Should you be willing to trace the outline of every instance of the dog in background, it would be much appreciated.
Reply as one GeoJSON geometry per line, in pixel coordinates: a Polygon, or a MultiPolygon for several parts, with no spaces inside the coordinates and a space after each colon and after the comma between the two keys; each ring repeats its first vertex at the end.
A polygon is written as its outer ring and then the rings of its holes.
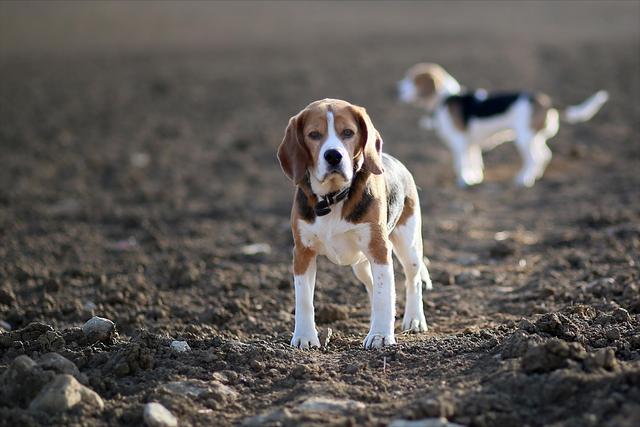
{"type": "Polygon", "coordinates": [[[488,93],[483,90],[470,91],[462,88],[456,80],[438,64],[420,63],[410,68],[403,79],[398,83],[399,97],[401,101],[425,108],[429,115],[421,120],[420,125],[427,129],[434,129],[447,144],[452,152],[458,184],[463,187],[480,183],[484,180],[482,151],[489,150],[506,141],[514,140],[522,159],[523,165],[515,180],[516,184],[527,187],[533,186],[536,180],[541,178],[552,156],[546,141],[558,133],[560,119],[569,123],[585,122],[594,116],[608,99],[608,92],[600,90],[579,105],[570,106],[560,112],[552,106],[551,98],[545,94],[523,91],[506,93],[488,93]]]}
{"type": "Polygon", "coordinates": [[[364,108],[337,99],[325,99],[312,103],[290,119],[277,154],[283,172],[296,186],[291,215],[291,224],[294,241],[293,264],[295,295],[295,328],[290,345],[300,348],[319,347],[320,343],[315,325],[313,299],[316,275],[316,257],[322,254],[337,265],[350,265],[355,275],[366,287],[371,308],[370,330],[363,342],[364,348],[379,348],[394,344],[395,292],[392,249],[402,266],[405,276],[406,301],[402,326],[403,331],[422,332],[427,330],[422,297],[422,283],[431,288],[428,270],[423,260],[420,205],[416,186],[412,176],[402,163],[382,151],[382,139],[364,108]]]}

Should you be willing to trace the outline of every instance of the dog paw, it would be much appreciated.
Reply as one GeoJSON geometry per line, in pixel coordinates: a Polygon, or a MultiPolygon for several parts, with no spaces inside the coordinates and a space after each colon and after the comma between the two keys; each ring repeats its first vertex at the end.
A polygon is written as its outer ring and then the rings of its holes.
{"type": "Polygon", "coordinates": [[[306,334],[294,334],[291,340],[291,346],[301,349],[308,349],[312,347],[320,347],[320,342],[317,333],[310,333],[306,334]]]}
{"type": "Polygon", "coordinates": [[[518,186],[528,188],[532,187],[535,183],[535,179],[536,180],[534,175],[526,174],[528,175],[518,175],[515,180],[515,184],[518,186]]]}
{"type": "Polygon", "coordinates": [[[366,337],[363,342],[363,347],[366,349],[380,349],[386,346],[396,345],[396,341],[393,334],[387,335],[382,335],[384,334],[370,332],[366,337]]]}
{"type": "Polygon", "coordinates": [[[427,323],[424,315],[420,316],[405,316],[403,321],[402,328],[403,332],[410,333],[419,333],[426,332],[428,329],[427,323]]]}

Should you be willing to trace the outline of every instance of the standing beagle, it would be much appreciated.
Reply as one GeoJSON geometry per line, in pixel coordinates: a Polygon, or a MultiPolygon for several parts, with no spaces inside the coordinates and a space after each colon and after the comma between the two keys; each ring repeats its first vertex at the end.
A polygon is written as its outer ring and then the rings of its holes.
{"type": "Polygon", "coordinates": [[[599,91],[581,104],[566,108],[561,116],[553,106],[548,95],[526,92],[500,93],[487,94],[484,90],[472,91],[463,90],[457,81],[439,65],[430,63],[420,63],[410,68],[399,84],[399,97],[401,101],[418,105],[426,109],[430,116],[420,121],[422,127],[435,130],[448,145],[453,154],[455,171],[460,186],[474,185],[483,182],[483,169],[482,150],[488,150],[506,141],[514,139],[524,164],[515,181],[518,185],[530,187],[541,177],[552,155],[545,141],[558,134],[559,118],[571,123],[585,122],[594,116],[608,99],[607,91],[599,91]]]}
{"type": "Polygon", "coordinates": [[[402,265],[405,274],[406,302],[402,327],[404,331],[422,332],[427,330],[422,298],[422,281],[431,289],[429,274],[423,260],[420,207],[416,186],[410,173],[398,160],[381,152],[382,140],[364,109],[341,100],[325,99],[310,104],[290,120],[278,152],[278,158],[285,175],[295,183],[296,189],[291,216],[291,223],[294,242],[293,265],[295,293],[295,326],[291,346],[306,348],[320,345],[315,325],[313,299],[316,274],[316,257],[322,254],[338,265],[351,265],[356,277],[366,286],[371,307],[370,330],[363,343],[365,348],[378,348],[394,344],[395,292],[392,249],[402,265]]]}

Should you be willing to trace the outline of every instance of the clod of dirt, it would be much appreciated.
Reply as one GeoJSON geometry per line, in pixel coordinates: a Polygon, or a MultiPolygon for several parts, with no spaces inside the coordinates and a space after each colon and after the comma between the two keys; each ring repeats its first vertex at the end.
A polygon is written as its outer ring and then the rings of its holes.
{"type": "Polygon", "coordinates": [[[69,360],[57,353],[47,353],[42,356],[38,359],[38,363],[43,369],[53,371],[59,374],[67,374],[71,375],[80,381],[81,375],[79,370],[75,364],[69,360]]]}
{"type": "Polygon", "coordinates": [[[328,345],[333,334],[333,332],[331,328],[322,328],[319,333],[319,337],[320,343],[322,348],[327,348],[328,345]]]}
{"type": "Polygon", "coordinates": [[[99,342],[106,341],[112,338],[112,337],[115,332],[115,324],[111,320],[97,316],[94,316],[82,326],[82,330],[90,342],[99,342]]]}
{"type": "Polygon", "coordinates": [[[503,344],[501,355],[503,359],[515,358],[523,356],[531,346],[538,344],[542,341],[542,338],[537,335],[530,335],[522,330],[517,330],[506,339],[503,344]]]}
{"type": "Polygon", "coordinates": [[[311,397],[299,405],[297,409],[303,412],[310,412],[351,413],[357,411],[364,410],[367,406],[361,402],[350,400],[341,400],[324,397],[311,397]]]}
{"type": "Polygon", "coordinates": [[[490,257],[495,259],[500,258],[504,258],[515,253],[515,248],[513,243],[508,241],[496,241],[494,245],[490,248],[489,253],[490,257]]]}
{"type": "Polygon", "coordinates": [[[620,307],[616,309],[615,309],[612,314],[615,320],[620,323],[630,322],[631,321],[631,317],[629,313],[626,309],[620,307]]]}
{"type": "Polygon", "coordinates": [[[11,285],[9,282],[5,282],[0,288],[0,304],[11,305],[15,303],[16,297],[11,285]]]}
{"type": "Polygon", "coordinates": [[[522,359],[521,365],[523,370],[528,373],[541,373],[548,372],[569,366],[569,360],[581,361],[585,359],[587,355],[583,346],[577,343],[571,343],[555,338],[553,338],[543,344],[534,346],[528,349],[522,359]]]}
{"type": "Polygon", "coordinates": [[[591,372],[595,371],[599,369],[604,369],[610,371],[615,371],[618,366],[614,350],[610,348],[603,348],[589,355],[584,361],[584,366],[587,371],[591,372]]]}
{"type": "Polygon", "coordinates": [[[50,326],[42,323],[34,322],[23,328],[0,335],[0,349],[12,349],[19,353],[38,351],[56,351],[61,349],[65,343],[63,337],[50,326]]]}
{"type": "Polygon", "coordinates": [[[22,355],[15,358],[0,378],[0,396],[2,401],[21,407],[26,408],[32,400],[48,382],[52,380],[54,376],[53,372],[46,371],[36,364],[37,363],[27,356],[22,355]]]}
{"type": "Polygon", "coordinates": [[[425,418],[427,419],[415,420],[408,420],[400,419],[392,421],[387,427],[463,427],[462,425],[454,423],[449,422],[446,418],[425,418]]]}
{"type": "Polygon", "coordinates": [[[452,417],[455,412],[455,407],[453,402],[440,396],[439,398],[422,400],[418,402],[416,413],[420,416],[436,419],[444,419],[452,417]]]}
{"type": "Polygon", "coordinates": [[[348,312],[346,307],[340,305],[334,304],[327,304],[319,306],[316,310],[316,321],[321,324],[331,323],[336,321],[349,319],[348,312]]]}
{"type": "Polygon", "coordinates": [[[177,418],[167,409],[161,404],[156,402],[152,402],[145,405],[143,413],[143,417],[145,424],[149,427],[177,427],[178,423],[177,418]]]}
{"type": "Polygon", "coordinates": [[[172,341],[170,345],[170,348],[175,351],[181,353],[190,351],[191,349],[187,342],[185,341],[172,341]]]}
{"type": "Polygon", "coordinates": [[[90,411],[101,411],[105,408],[102,398],[92,390],[82,385],[71,375],[64,374],[57,376],[46,386],[42,389],[29,406],[30,411],[52,414],[64,412],[80,404],[86,409],[90,411]]]}
{"type": "Polygon", "coordinates": [[[153,366],[154,362],[153,356],[147,347],[137,343],[133,343],[127,345],[108,361],[103,369],[103,373],[107,373],[111,372],[118,377],[135,374],[140,369],[144,370],[149,369],[153,366]]]}
{"type": "Polygon", "coordinates": [[[219,399],[227,401],[237,400],[239,394],[229,387],[216,381],[206,382],[198,380],[191,380],[189,381],[175,381],[167,383],[161,386],[159,390],[168,394],[186,396],[196,398],[203,396],[212,395],[219,399]]]}

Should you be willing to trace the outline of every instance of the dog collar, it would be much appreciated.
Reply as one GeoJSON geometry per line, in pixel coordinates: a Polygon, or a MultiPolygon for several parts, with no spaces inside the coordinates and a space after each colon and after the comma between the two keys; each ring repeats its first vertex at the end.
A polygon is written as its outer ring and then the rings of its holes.
{"type": "Polygon", "coordinates": [[[323,196],[319,202],[315,205],[314,210],[317,216],[323,216],[329,214],[331,211],[330,206],[339,202],[343,200],[348,197],[350,191],[350,187],[346,187],[346,188],[337,192],[329,193],[323,196]]]}

